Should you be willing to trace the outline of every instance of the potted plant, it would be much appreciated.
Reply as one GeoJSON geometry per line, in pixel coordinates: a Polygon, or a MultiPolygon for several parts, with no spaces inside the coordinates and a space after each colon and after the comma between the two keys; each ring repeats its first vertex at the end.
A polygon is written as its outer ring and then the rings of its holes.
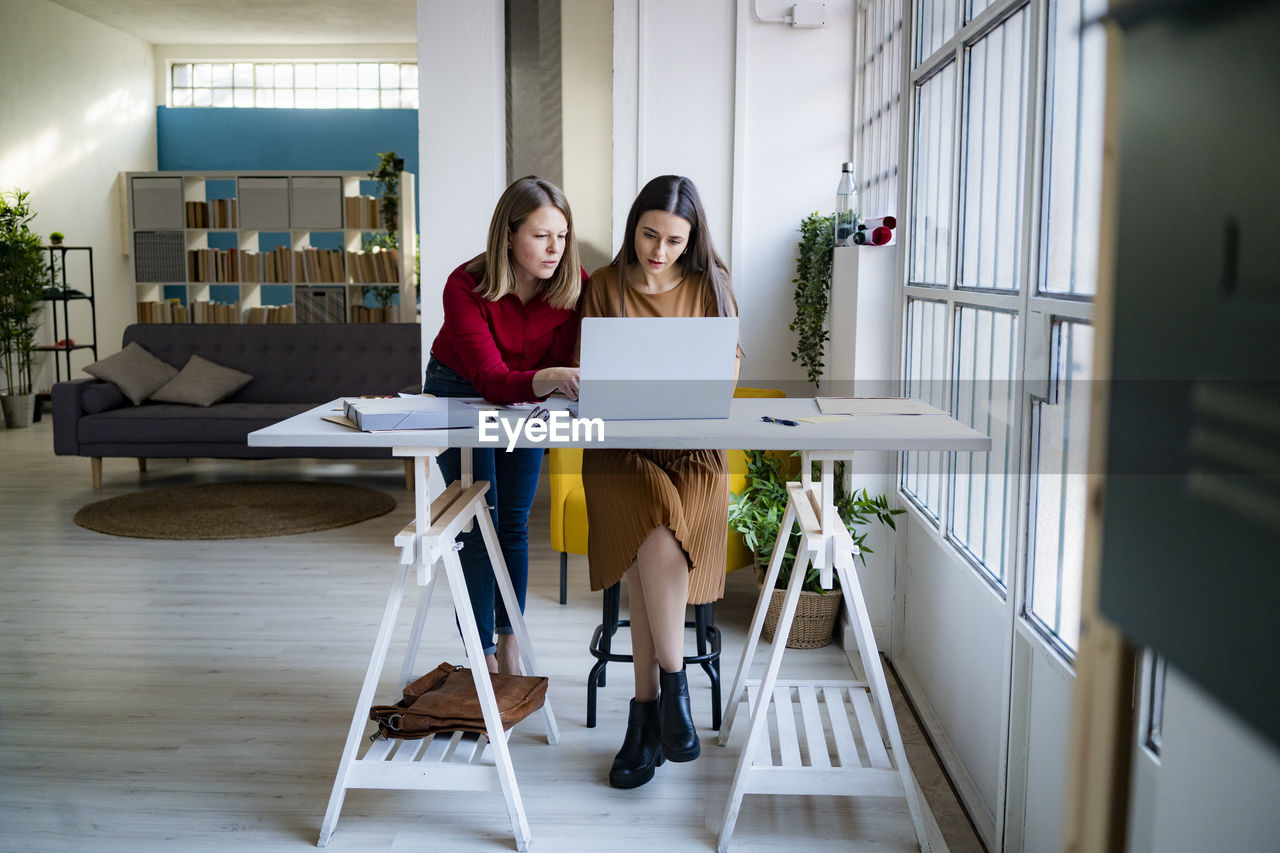
{"type": "Polygon", "coordinates": [[[0,369],[5,373],[7,393],[0,398],[6,423],[10,427],[30,426],[34,413],[34,396],[30,381],[30,374],[36,348],[37,312],[48,280],[40,236],[31,230],[30,223],[35,215],[30,209],[27,192],[15,190],[0,192],[0,369]]]}
{"type": "Polygon", "coordinates": [[[362,296],[367,297],[372,295],[380,311],[381,322],[392,322],[392,317],[391,301],[399,292],[398,285],[385,284],[379,285],[367,284],[362,287],[362,296]]]}
{"type": "MultiPolygon", "coordinates": [[[[772,452],[753,450],[746,451],[747,481],[743,492],[732,495],[729,510],[729,526],[740,534],[755,556],[757,579],[762,581],[779,534],[787,503],[787,482],[798,479],[787,458],[772,452]]],[[[830,591],[821,588],[819,570],[810,565],[802,582],[801,600],[786,643],[789,648],[816,648],[829,643],[839,608],[841,595],[837,578],[830,591]]],[[[860,552],[859,559],[865,564],[865,554],[873,552],[866,544],[867,532],[864,528],[873,520],[896,529],[893,517],[904,511],[890,508],[884,495],[872,497],[863,489],[845,493],[842,461],[835,464],[835,506],[860,552]]],[[[800,537],[789,535],[781,566],[764,626],[765,640],[772,642],[784,595],[793,571],[800,537]]]]}
{"type": "Polygon", "coordinates": [[[395,151],[379,152],[379,162],[377,167],[368,173],[368,177],[379,182],[380,196],[380,214],[382,227],[388,232],[389,247],[398,248],[399,189],[400,175],[404,168],[404,160],[396,156],[395,151]]]}
{"type": "Polygon", "coordinates": [[[62,245],[65,235],[59,231],[52,231],[49,236],[49,242],[51,246],[58,247],[62,245]]]}

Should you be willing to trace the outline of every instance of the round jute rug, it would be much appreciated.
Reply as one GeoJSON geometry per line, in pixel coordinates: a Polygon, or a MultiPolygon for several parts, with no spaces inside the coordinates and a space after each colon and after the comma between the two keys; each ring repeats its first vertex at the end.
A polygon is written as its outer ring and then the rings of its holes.
{"type": "Polygon", "coordinates": [[[394,498],[380,491],[360,486],[314,482],[267,482],[214,483],[149,489],[88,504],[74,516],[75,523],[90,530],[113,535],[149,539],[202,540],[256,538],[313,532],[349,525],[388,513],[396,506],[394,498]]]}

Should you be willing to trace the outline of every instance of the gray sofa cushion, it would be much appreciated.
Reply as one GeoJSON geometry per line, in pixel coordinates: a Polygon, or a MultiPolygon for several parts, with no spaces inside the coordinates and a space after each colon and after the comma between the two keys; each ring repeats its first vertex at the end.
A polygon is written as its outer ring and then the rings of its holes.
{"type": "Polygon", "coordinates": [[[225,367],[194,354],[180,372],[149,397],[156,402],[187,404],[208,407],[228,397],[253,380],[253,376],[245,372],[225,367]]]}
{"type": "Polygon", "coordinates": [[[84,367],[85,372],[99,379],[113,383],[136,405],[140,404],[154,392],[179,373],[175,367],[156,357],[136,342],[131,342],[118,353],[84,367]]]}

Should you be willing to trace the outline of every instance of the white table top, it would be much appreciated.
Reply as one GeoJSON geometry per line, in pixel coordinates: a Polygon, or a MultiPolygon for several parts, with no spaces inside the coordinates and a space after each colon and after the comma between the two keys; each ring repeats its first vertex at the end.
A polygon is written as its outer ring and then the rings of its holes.
{"type": "MultiPolygon", "coordinates": [[[[814,398],[734,398],[729,419],[607,421],[603,441],[533,442],[521,435],[518,447],[575,447],[649,449],[705,448],[710,449],[777,449],[857,451],[964,450],[981,451],[990,450],[990,438],[939,410],[919,415],[860,415],[819,423],[801,423],[794,427],[760,421],[762,415],[791,419],[820,416],[814,398]]],[[[421,430],[366,433],[322,420],[322,415],[337,414],[341,402],[333,401],[248,435],[249,446],[278,447],[400,447],[402,455],[414,448],[465,447],[507,447],[507,433],[499,428],[500,442],[481,443],[478,429],[421,430]]]]}

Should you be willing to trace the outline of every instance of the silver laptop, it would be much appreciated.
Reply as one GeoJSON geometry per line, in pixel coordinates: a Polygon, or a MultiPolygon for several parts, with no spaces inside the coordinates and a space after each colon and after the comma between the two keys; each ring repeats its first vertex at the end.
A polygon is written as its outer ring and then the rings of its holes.
{"type": "Polygon", "coordinates": [[[733,389],[739,322],[737,317],[717,318],[584,318],[581,325],[578,417],[610,420],[727,418],[729,413],[733,389]]]}

